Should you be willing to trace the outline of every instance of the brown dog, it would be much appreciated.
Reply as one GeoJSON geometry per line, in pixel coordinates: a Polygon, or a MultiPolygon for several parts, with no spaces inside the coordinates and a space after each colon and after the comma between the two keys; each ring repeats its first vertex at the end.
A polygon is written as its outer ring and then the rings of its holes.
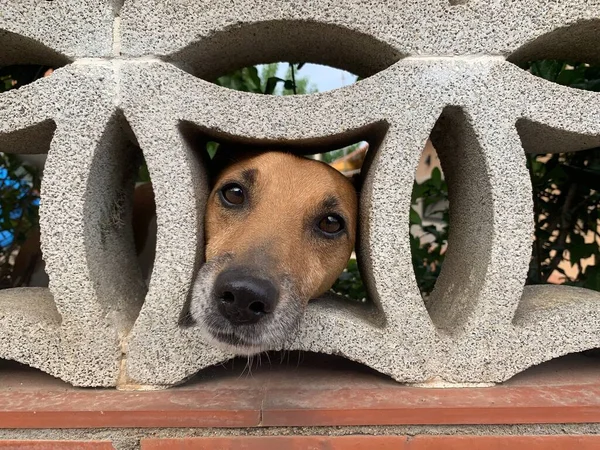
{"type": "Polygon", "coordinates": [[[238,354],[251,354],[282,347],[295,332],[308,302],[329,290],[346,265],[354,247],[357,222],[357,194],[351,182],[339,172],[324,163],[281,152],[270,152],[243,156],[220,173],[208,199],[205,218],[206,262],[200,270],[193,288],[190,305],[190,316],[211,344],[238,354]]]}

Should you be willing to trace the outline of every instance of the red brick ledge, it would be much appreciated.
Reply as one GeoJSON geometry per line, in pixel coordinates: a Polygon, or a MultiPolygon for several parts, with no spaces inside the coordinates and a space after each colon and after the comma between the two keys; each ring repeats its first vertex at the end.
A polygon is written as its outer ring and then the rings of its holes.
{"type": "Polygon", "coordinates": [[[0,450],[115,450],[111,442],[109,441],[63,441],[59,440],[55,441],[45,440],[4,440],[0,442],[0,450]]]}
{"type": "Polygon", "coordinates": [[[107,389],[76,389],[41,373],[20,366],[0,370],[0,428],[117,428],[214,427],[414,425],[600,423],[600,361],[579,356],[554,361],[529,371],[500,386],[485,388],[428,389],[404,386],[365,368],[343,360],[307,354],[304,364],[275,365],[254,369],[252,376],[239,376],[243,365],[238,362],[234,369],[216,368],[206,371],[187,385],[164,391],[144,392],[124,392],[107,389]]]}
{"type": "Polygon", "coordinates": [[[280,436],[275,437],[233,437],[211,438],[153,439],[141,439],[141,450],[298,450],[422,450],[569,450],[598,450],[600,446],[600,436],[413,436],[346,436],[342,437],[312,436],[280,436]]]}

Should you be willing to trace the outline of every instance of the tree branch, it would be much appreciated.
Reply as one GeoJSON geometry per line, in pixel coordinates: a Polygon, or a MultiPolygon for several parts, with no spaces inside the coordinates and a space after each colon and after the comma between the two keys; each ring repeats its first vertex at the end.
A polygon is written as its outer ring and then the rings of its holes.
{"type": "Polygon", "coordinates": [[[556,252],[549,265],[546,274],[543,279],[542,283],[547,283],[548,279],[556,269],[562,260],[565,248],[565,244],[571,227],[571,217],[572,213],[571,209],[571,205],[574,201],[578,186],[575,182],[569,188],[564,204],[562,208],[560,231],[556,247],[556,252]]]}

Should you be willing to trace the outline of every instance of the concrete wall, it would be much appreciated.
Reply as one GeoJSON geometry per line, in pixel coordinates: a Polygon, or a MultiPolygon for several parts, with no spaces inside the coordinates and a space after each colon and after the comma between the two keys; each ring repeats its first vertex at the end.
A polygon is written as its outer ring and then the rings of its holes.
{"type": "Polygon", "coordinates": [[[500,382],[534,364],[568,353],[600,346],[600,293],[560,286],[523,287],[531,253],[533,218],[531,187],[524,152],[575,151],[600,144],[599,95],[551,84],[518,68],[515,63],[545,57],[600,62],[600,0],[384,0],[234,1],[190,0],[56,0],[52,2],[3,0],[0,15],[0,63],[33,62],[63,66],[50,77],[0,96],[0,151],[48,154],[42,189],[41,221],[43,250],[51,288],[0,291],[0,357],[27,363],[78,386],[173,385],[207,366],[231,357],[204,344],[196,328],[183,328],[177,323],[202,256],[203,207],[207,191],[205,171],[190,142],[197,135],[256,143],[288,143],[331,146],[367,139],[373,155],[362,193],[360,251],[364,277],[374,305],[361,308],[331,298],[312,304],[292,348],[344,355],[403,381],[417,383],[439,378],[454,383],[500,382]],[[424,144],[431,134],[450,187],[452,229],[445,266],[426,308],[417,287],[411,264],[408,223],[411,187],[424,144]],[[282,98],[231,91],[205,81],[234,68],[278,60],[307,61],[333,65],[367,77],[353,86],[321,94],[282,98]],[[136,263],[129,223],[137,146],[141,147],[152,177],[158,207],[157,257],[148,292],[136,263]]]}

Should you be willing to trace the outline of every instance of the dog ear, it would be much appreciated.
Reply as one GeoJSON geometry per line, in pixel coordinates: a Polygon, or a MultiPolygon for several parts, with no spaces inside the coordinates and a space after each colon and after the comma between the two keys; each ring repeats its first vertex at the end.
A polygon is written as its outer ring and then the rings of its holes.
{"type": "Polygon", "coordinates": [[[359,173],[354,173],[350,175],[345,175],[347,179],[351,182],[355,189],[358,195],[360,193],[362,185],[362,179],[360,171],[359,173]]]}

